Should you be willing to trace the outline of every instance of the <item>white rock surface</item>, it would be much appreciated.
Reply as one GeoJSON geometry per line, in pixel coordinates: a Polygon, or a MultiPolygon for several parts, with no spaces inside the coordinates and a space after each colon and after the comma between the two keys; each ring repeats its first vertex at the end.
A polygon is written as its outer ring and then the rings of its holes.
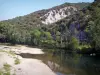
{"type": "Polygon", "coordinates": [[[69,6],[62,8],[58,10],[51,10],[43,16],[40,18],[45,18],[43,17],[47,18],[43,21],[41,22],[45,24],[50,24],[56,22],[57,22],[57,21],[62,19],[75,13],[78,9],[76,7],[72,6],[69,6]],[[71,9],[73,12],[70,12],[71,9]],[[67,15],[66,13],[67,11],[67,15]]]}

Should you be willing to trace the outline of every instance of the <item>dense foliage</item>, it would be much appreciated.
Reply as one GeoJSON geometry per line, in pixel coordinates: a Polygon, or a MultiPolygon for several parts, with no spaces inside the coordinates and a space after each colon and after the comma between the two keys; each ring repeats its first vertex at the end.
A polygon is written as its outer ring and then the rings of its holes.
{"type": "Polygon", "coordinates": [[[99,50],[100,48],[100,3],[99,2],[95,2],[93,3],[92,4],[92,5],[88,7],[89,13],[90,11],[91,16],[90,20],[89,20],[87,28],[89,33],[90,33],[91,41],[92,46],[97,50],[99,50]]]}
{"type": "MultiPolygon", "coordinates": [[[[41,46],[52,47],[57,47],[71,49],[73,50],[85,48],[92,48],[96,50],[99,50],[100,48],[100,20],[100,3],[96,2],[93,3],[91,5],[87,7],[89,8],[84,8],[81,10],[76,14],[69,17],[63,19],[53,24],[49,25],[43,25],[40,20],[39,17],[40,15],[44,15],[42,14],[48,11],[44,10],[42,10],[41,13],[38,10],[37,13],[39,14],[33,13],[36,15],[30,14],[23,17],[14,18],[14,19],[1,22],[0,23],[0,42],[6,42],[14,44],[24,44],[41,46]]],[[[78,5],[80,5],[79,3],[78,5]]],[[[84,6],[83,4],[82,6],[84,6]]]]}

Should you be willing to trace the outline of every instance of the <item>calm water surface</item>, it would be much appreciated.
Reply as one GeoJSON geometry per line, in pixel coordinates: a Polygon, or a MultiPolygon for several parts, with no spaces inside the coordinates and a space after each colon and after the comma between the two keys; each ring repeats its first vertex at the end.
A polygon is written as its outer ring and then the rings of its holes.
{"type": "Polygon", "coordinates": [[[74,52],[69,52],[65,50],[52,50],[48,49],[50,50],[44,50],[45,54],[41,55],[24,54],[21,54],[22,57],[27,58],[33,58],[41,60],[47,65],[58,75],[100,75],[100,57],[95,56],[83,55],[77,54],[74,52]]]}

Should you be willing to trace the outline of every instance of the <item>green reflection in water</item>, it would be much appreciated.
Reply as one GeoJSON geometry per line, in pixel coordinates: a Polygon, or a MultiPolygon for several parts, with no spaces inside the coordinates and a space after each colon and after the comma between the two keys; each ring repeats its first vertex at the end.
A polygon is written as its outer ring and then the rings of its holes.
{"type": "Polygon", "coordinates": [[[100,75],[100,61],[99,57],[92,57],[88,55],[81,55],[74,52],[72,52],[64,50],[59,50],[61,49],[57,50],[50,49],[46,49],[44,50],[45,54],[41,55],[24,54],[21,54],[22,57],[27,58],[33,58],[41,60],[47,65],[56,73],[58,74],[56,75],[100,75]]]}

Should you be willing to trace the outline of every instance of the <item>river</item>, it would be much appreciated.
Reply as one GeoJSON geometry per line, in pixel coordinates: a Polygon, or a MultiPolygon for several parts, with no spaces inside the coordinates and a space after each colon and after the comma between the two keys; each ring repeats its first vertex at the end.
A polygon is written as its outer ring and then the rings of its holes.
{"type": "Polygon", "coordinates": [[[28,54],[24,53],[20,54],[23,58],[32,58],[42,60],[47,66],[48,64],[48,67],[52,70],[58,75],[100,75],[100,57],[96,56],[84,55],[78,54],[74,52],[70,52],[65,50],[59,50],[61,49],[56,50],[50,49],[46,49],[44,50],[45,54],[39,54],[41,55],[33,54],[28,54]]]}

